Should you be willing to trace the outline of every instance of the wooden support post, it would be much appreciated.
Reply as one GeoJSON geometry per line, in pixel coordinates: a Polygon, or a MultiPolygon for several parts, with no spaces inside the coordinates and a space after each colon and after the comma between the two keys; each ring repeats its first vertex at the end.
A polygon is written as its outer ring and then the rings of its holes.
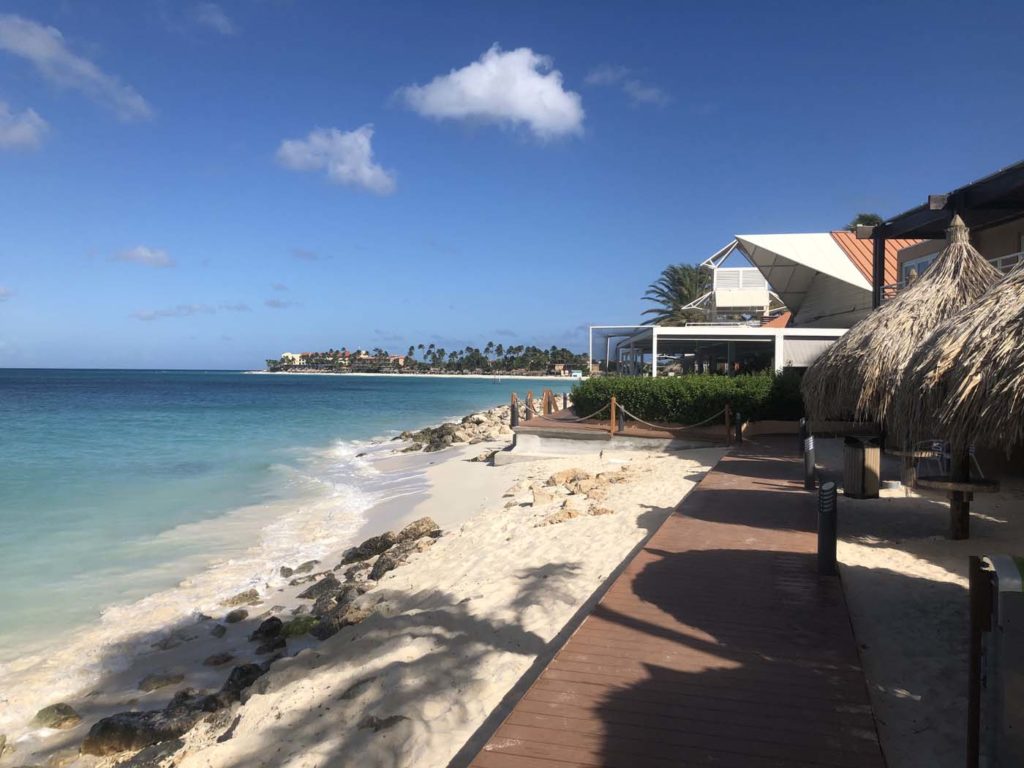
{"type": "Polygon", "coordinates": [[[510,425],[513,429],[519,425],[519,419],[518,400],[517,396],[514,392],[511,394],[510,409],[510,425]]]}
{"type": "MultiPolygon", "coordinates": [[[[970,504],[971,494],[965,491],[955,490],[950,493],[950,538],[956,540],[969,538],[970,504]]],[[[966,483],[970,481],[970,455],[967,449],[957,446],[952,446],[951,457],[951,480],[955,482],[966,483]]]]}
{"type": "Polygon", "coordinates": [[[614,435],[617,427],[617,404],[615,395],[611,395],[609,427],[610,434],[614,435]]]}
{"type": "Polygon", "coordinates": [[[980,747],[981,684],[982,674],[982,634],[991,631],[992,587],[989,573],[983,570],[980,556],[969,556],[969,591],[970,607],[968,691],[967,744],[967,758],[966,765],[970,768],[978,768],[980,747]]]}
{"type": "Polygon", "coordinates": [[[731,409],[729,404],[726,404],[724,411],[725,428],[726,438],[726,443],[729,444],[732,442],[732,436],[730,424],[731,416],[731,409]]]}
{"type": "Polygon", "coordinates": [[[544,401],[543,413],[546,415],[551,415],[554,411],[554,399],[553,392],[549,389],[545,389],[543,397],[544,401]]]}
{"type": "Polygon", "coordinates": [[[525,420],[530,420],[532,417],[533,395],[532,391],[528,391],[526,395],[526,401],[525,420]]]}

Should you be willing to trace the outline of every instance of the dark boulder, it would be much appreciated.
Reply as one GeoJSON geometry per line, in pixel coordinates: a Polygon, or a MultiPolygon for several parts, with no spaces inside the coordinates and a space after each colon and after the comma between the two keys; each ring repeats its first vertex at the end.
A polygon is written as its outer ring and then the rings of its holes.
{"type": "Polygon", "coordinates": [[[247,618],[249,614],[248,610],[242,608],[238,608],[231,611],[225,616],[224,621],[230,624],[239,622],[247,618]]]}
{"type": "Polygon", "coordinates": [[[249,687],[267,671],[260,665],[248,663],[237,666],[231,671],[218,696],[223,701],[231,702],[239,700],[243,690],[249,687]]]}
{"type": "Polygon", "coordinates": [[[429,517],[423,517],[411,523],[403,528],[397,535],[397,542],[402,542],[415,540],[425,536],[436,538],[440,536],[442,532],[440,527],[429,517]]]}
{"type": "Polygon", "coordinates": [[[57,703],[40,709],[32,720],[33,726],[60,729],[69,729],[81,723],[81,717],[74,708],[65,703],[57,703]]]}
{"type": "Polygon", "coordinates": [[[297,598],[315,600],[324,595],[338,590],[342,587],[337,577],[329,573],[302,592],[298,594],[297,598]]]}
{"type": "Polygon", "coordinates": [[[190,730],[202,716],[223,706],[216,696],[208,695],[189,689],[178,692],[165,709],[136,712],[121,712],[99,720],[90,730],[82,746],[82,753],[101,756],[131,750],[140,750],[155,744],[175,739],[190,730]]]}
{"type": "Polygon", "coordinates": [[[262,622],[257,629],[250,634],[249,640],[263,642],[274,638],[280,635],[283,625],[283,621],[277,617],[270,617],[262,622]]]}
{"type": "Polygon", "coordinates": [[[368,539],[358,546],[353,548],[347,552],[341,562],[341,566],[356,562],[366,560],[387,550],[397,542],[397,536],[391,531],[368,539]]]}
{"type": "Polygon", "coordinates": [[[372,612],[350,605],[320,618],[318,624],[310,630],[310,635],[320,640],[326,640],[339,632],[342,628],[360,623],[370,616],[372,612]]]}

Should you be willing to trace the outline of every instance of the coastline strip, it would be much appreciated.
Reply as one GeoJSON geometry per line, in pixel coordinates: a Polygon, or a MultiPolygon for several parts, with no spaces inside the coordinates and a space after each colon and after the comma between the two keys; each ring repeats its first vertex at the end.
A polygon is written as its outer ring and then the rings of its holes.
{"type": "Polygon", "coordinates": [[[713,764],[720,766],[885,766],[843,592],[837,579],[821,579],[816,574],[814,496],[801,492],[799,460],[789,452],[789,442],[765,439],[726,456],[683,501],[635,557],[470,763],[477,768],[521,768],[560,764],[564,766],[713,764]]]}

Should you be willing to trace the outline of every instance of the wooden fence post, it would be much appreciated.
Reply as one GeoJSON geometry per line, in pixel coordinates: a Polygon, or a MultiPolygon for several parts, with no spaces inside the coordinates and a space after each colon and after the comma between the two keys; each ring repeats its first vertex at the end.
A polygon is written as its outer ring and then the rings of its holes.
{"type": "Polygon", "coordinates": [[[727,403],[724,409],[724,414],[726,438],[727,445],[732,443],[732,436],[730,427],[731,413],[730,405],[727,403]]]}
{"type": "Polygon", "coordinates": [[[518,398],[514,391],[511,395],[510,410],[510,425],[513,429],[519,425],[518,398]]]}
{"type": "Polygon", "coordinates": [[[528,391],[526,395],[526,401],[525,420],[530,420],[532,417],[533,395],[532,391],[528,391]]]}
{"type": "Polygon", "coordinates": [[[617,404],[615,395],[612,394],[610,404],[610,413],[609,428],[610,434],[614,435],[616,431],[617,421],[617,404]]]}

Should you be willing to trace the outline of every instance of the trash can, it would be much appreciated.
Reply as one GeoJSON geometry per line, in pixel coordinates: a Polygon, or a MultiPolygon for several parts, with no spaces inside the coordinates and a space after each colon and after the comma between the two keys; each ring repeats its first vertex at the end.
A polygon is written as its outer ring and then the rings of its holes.
{"type": "Polygon", "coordinates": [[[859,499],[879,497],[880,473],[880,440],[876,437],[855,437],[851,436],[844,439],[844,495],[859,499]]]}

